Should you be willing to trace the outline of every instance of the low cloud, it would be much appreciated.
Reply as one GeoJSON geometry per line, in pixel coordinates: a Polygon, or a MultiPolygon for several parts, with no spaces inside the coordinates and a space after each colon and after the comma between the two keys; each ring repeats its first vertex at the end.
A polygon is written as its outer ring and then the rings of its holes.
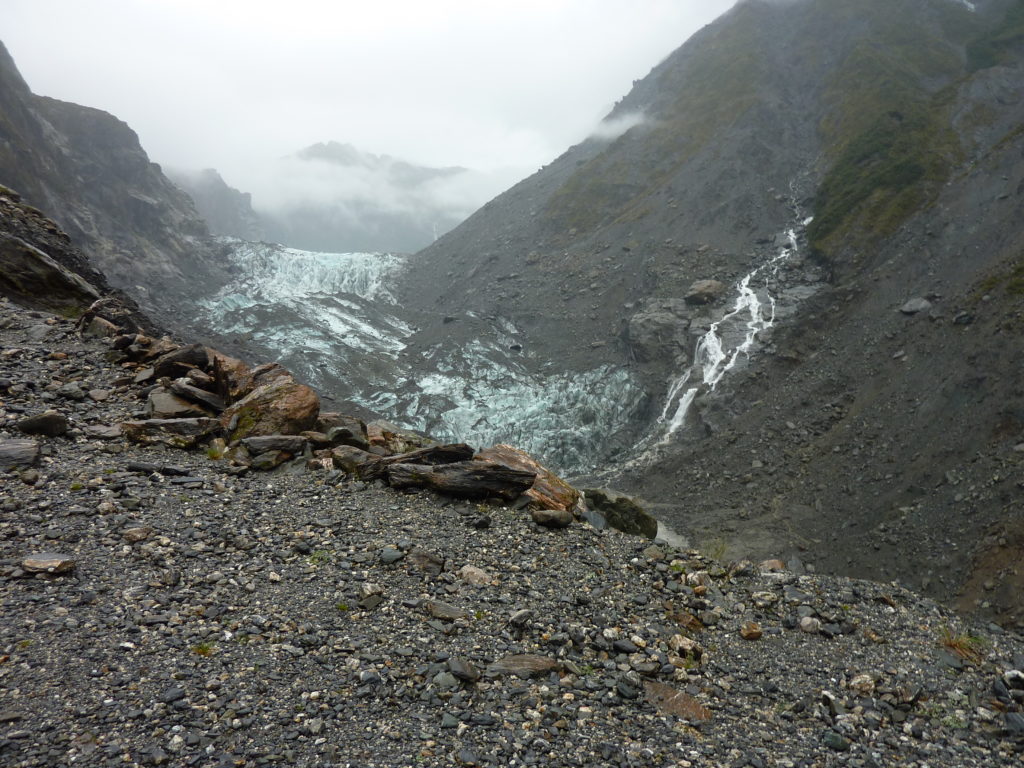
{"type": "Polygon", "coordinates": [[[646,122],[646,116],[638,111],[604,119],[591,133],[590,138],[610,141],[618,138],[631,129],[646,122]]]}

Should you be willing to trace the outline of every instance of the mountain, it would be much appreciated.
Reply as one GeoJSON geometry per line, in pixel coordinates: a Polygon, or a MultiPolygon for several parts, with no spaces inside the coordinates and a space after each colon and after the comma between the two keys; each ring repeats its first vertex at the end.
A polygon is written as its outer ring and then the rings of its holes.
{"type": "Polygon", "coordinates": [[[206,222],[212,234],[235,237],[252,241],[265,240],[263,220],[252,208],[252,197],[250,193],[240,191],[228,185],[215,169],[206,169],[196,172],[192,172],[176,169],[165,169],[166,176],[188,194],[193,201],[198,212],[206,222]]]}
{"type": "Polygon", "coordinates": [[[649,395],[630,415],[639,447],[606,465],[628,467],[610,480],[646,495],[674,527],[738,553],[790,552],[833,572],[901,579],[945,598],[959,592],[969,606],[998,605],[1017,621],[1024,554],[1020,500],[1024,443],[1024,390],[1020,389],[1024,204],[1024,6],[1021,2],[749,0],[701,31],[636,84],[604,122],[632,128],[599,132],[490,203],[411,261],[398,302],[441,318],[468,312],[494,315],[519,328],[522,348],[561,373],[582,373],[607,364],[627,370],[649,395]],[[702,296],[691,287],[705,278],[723,283],[723,294],[702,296]],[[707,336],[735,308],[725,334],[707,336]],[[730,356],[716,363],[719,342],[730,356]],[[766,331],[753,339],[748,324],[766,331]]]}
{"type": "Polygon", "coordinates": [[[14,190],[28,203],[47,212],[90,256],[93,264],[113,284],[148,305],[158,305],[172,315],[195,280],[216,280],[221,276],[217,253],[209,244],[209,231],[189,197],[165,177],[158,166],[150,162],[135,133],[124,123],[103,111],[32,94],[6,49],[0,43],[0,184],[14,190]]]}
{"type": "Polygon", "coordinates": [[[425,246],[463,220],[472,210],[474,202],[466,203],[464,188],[473,183],[473,174],[461,167],[435,168],[417,165],[389,156],[363,152],[350,145],[332,141],[312,145],[268,165],[272,181],[257,197],[257,208],[263,220],[267,239],[302,250],[328,252],[369,252],[381,251],[411,253],[425,246]]]}

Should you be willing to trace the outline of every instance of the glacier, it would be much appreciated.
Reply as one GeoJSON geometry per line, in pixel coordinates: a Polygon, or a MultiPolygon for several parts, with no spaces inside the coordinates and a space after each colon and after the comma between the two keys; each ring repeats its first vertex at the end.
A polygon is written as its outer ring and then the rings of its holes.
{"type": "Polygon", "coordinates": [[[605,365],[574,374],[556,371],[514,343],[520,332],[508,318],[466,315],[461,333],[422,341],[417,337],[420,321],[396,303],[389,289],[406,263],[404,256],[384,253],[314,253],[271,244],[219,238],[234,277],[228,283],[196,301],[197,323],[209,335],[229,340],[233,349],[247,358],[277,360],[343,408],[353,405],[407,428],[423,431],[438,439],[481,446],[502,442],[514,444],[563,472],[586,472],[625,446],[638,412],[646,405],[645,391],[626,367],[605,365]]]}

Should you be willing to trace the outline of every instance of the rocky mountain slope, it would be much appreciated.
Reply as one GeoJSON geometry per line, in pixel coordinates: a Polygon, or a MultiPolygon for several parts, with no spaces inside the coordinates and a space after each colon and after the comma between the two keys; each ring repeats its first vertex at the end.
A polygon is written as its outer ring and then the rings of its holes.
{"type": "Polygon", "coordinates": [[[25,201],[45,211],[89,253],[94,266],[113,284],[149,306],[159,308],[168,325],[176,325],[181,302],[195,281],[216,281],[222,277],[205,222],[199,217],[190,198],[163,175],[159,167],[149,161],[134,132],[124,123],[102,111],[32,94],[5,48],[0,43],[0,183],[21,195],[25,201]]]}
{"type": "Polygon", "coordinates": [[[611,479],[647,497],[674,526],[739,553],[796,552],[834,572],[899,579],[973,608],[996,606],[1005,620],[1020,621],[1024,408],[1020,366],[1024,237],[1024,151],[1023,4],[1014,2],[800,0],[781,3],[749,0],[700,32],[638,83],[613,111],[606,124],[634,125],[616,138],[590,138],[495,200],[412,262],[402,300],[440,319],[422,333],[443,336],[440,318],[469,310],[502,317],[520,329],[523,349],[567,372],[619,365],[644,385],[649,400],[632,415],[638,446],[616,460],[629,468],[611,479]],[[777,324],[738,352],[730,376],[700,386],[711,352],[696,342],[744,297],[740,280],[788,249],[791,234],[796,247],[749,285],[762,307],[773,311],[777,324]],[[703,298],[692,284],[709,278],[723,285],[703,298]],[[689,410],[677,408],[687,387],[694,387],[689,410]]]}
{"type": "MultiPolygon", "coordinates": [[[[319,453],[293,458],[283,446],[325,439],[271,415],[302,412],[319,423],[315,400],[268,365],[252,369],[196,345],[183,347],[88,313],[78,322],[1,301],[0,306],[0,683],[0,763],[17,768],[68,763],[99,765],[621,766],[730,765],[992,766],[1018,764],[1024,744],[1024,638],[995,626],[969,626],[940,606],[899,586],[806,574],[800,564],[733,562],[568,520],[557,523],[499,499],[463,500],[417,487],[397,491],[394,462],[389,483],[325,466],[319,453]],[[218,419],[183,417],[151,421],[152,409],[188,405],[213,409],[217,381],[230,399],[237,385],[276,394],[257,401],[245,395],[218,419]],[[258,427],[265,433],[228,446],[216,433],[258,427]],[[199,442],[184,421],[211,430],[199,442]],[[256,440],[270,450],[244,459],[256,440]]],[[[22,223],[43,243],[55,225],[27,214],[22,223]]],[[[360,450],[344,444],[328,455],[341,464],[360,450]]],[[[358,437],[350,421],[332,436],[358,437]]],[[[374,463],[403,460],[376,453],[374,463]]]]}
{"type": "Polygon", "coordinates": [[[260,241],[266,239],[264,223],[259,215],[252,209],[252,197],[250,193],[240,191],[228,185],[216,170],[210,169],[194,172],[171,169],[165,169],[166,176],[191,197],[199,213],[207,224],[212,234],[239,238],[251,241],[260,241]]]}

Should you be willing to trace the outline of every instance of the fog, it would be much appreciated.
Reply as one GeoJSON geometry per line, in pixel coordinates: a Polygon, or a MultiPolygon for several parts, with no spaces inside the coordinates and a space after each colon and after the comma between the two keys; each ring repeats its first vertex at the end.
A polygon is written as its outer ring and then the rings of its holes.
{"type": "MultiPolygon", "coordinates": [[[[331,140],[424,166],[468,168],[472,171],[429,184],[447,207],[467,212],[592,133],[610,137],[623,126],[600,122],[631,85],[694,33],[730,7],[734,0],[527,0],[482,3],[463,0],[349,2],[238,0],[4,0],[3,39],[34,92],[107,110],[133,126],[153,161],[180,169],[215,167],[232,187],[252,192],[256,208],[278,207],[296,187],[315,197],[335,194],[336,172],[288,180],[289,160],[304,147],[331,140]]],[[[405,206],[407,193],[389,187],[370,172],[343,180],[359,194],[379,195],[405,206]]]]}

